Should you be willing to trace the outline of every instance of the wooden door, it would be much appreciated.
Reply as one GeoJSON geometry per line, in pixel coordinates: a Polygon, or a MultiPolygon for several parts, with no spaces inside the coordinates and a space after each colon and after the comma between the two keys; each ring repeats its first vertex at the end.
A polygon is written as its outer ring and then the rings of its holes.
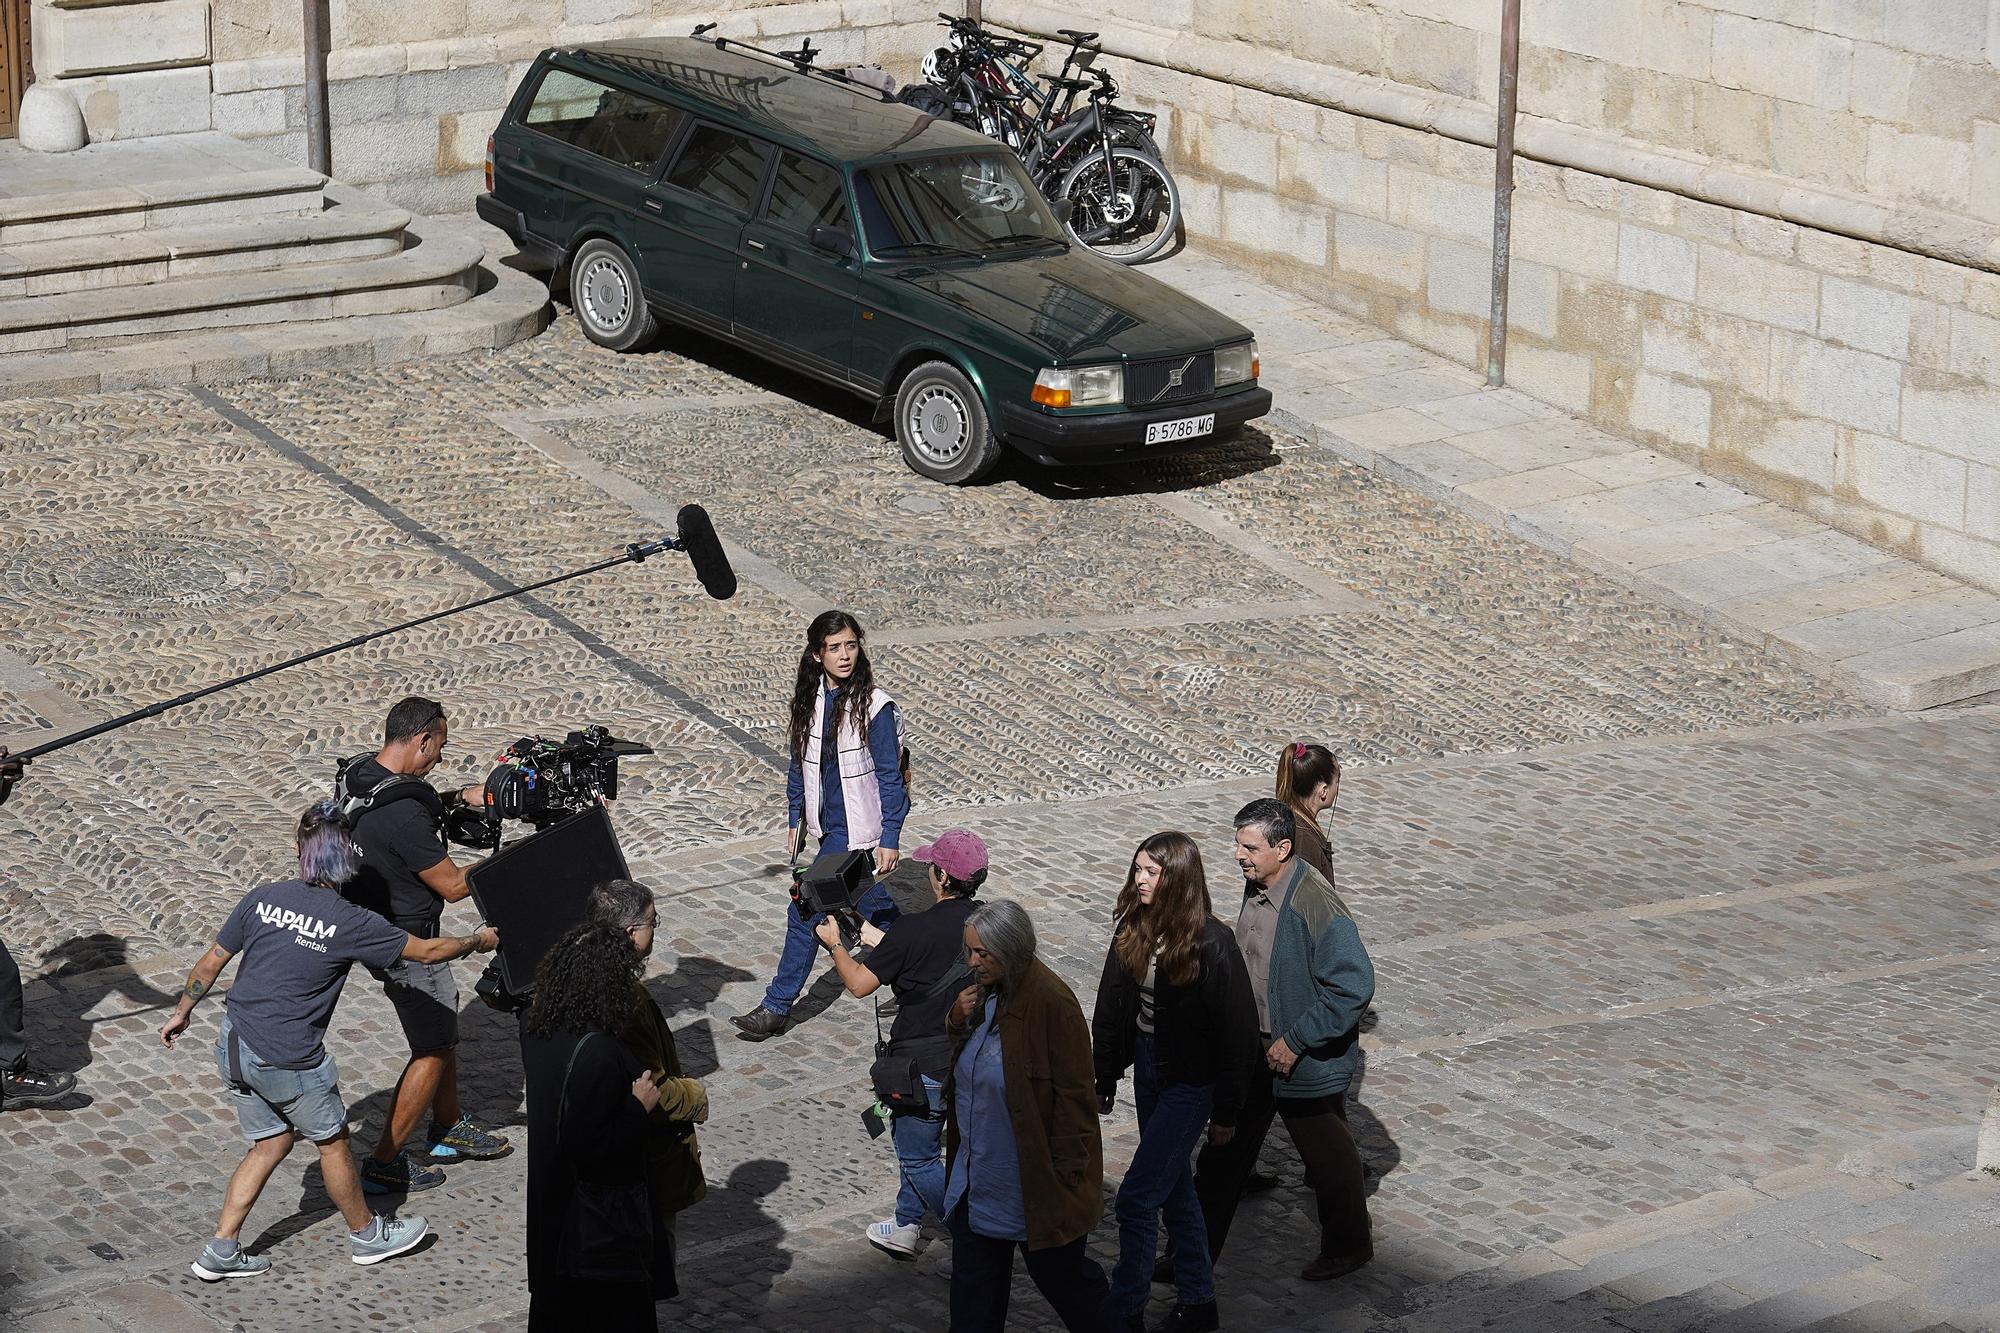
{"type": "Polygon", "coordinates": [[[33,80],[31,61],[29,0],[0,0],[0,138],[11,138],[15,136],[19,108],[24,90],[33,80]]]}

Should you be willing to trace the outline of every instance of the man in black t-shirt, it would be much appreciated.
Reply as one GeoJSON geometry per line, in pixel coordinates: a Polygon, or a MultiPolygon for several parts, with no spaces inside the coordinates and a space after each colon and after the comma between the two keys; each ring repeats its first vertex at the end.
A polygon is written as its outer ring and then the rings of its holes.
{"type": "MultiPolygon", "coordinates": [[[[399,702],[388,713],[381,751],[350,763],[342,779],[362,857],[360,873],[343,895],[420,939],[437,937],[445,904],[464,900],[471,893],[465,869],[449,858],[440,831],[446,799],[422,779],[438,765],[449,734],[443,705],[414,695],[399,702]]],[[[379,1138],[363,1169],[363,1186],[372,1193],[421,1191],[443,1183],[444,1173],[428,1159],[483,1160],[505,1156],[512,1148],[505,1138],[475,1123],[460,1109],[457,1080],[458,988],[449,964],[406,960],[370,969],[395,1007],[411,1053],[379,1138]],[[403,1148],[429,1113],[425,1155],[404,1155],[403,1148]]],[[[483,789],[472,785],[455,794],[459,800],[483,801],[483,789]]]]}
{"type": "Polygon", "coordinates": [[[865,964],[855,961],[841,944],[838,924],[824,920],[814,932],[830,952],[839,977],[850,994],[863,999],[888,984],[898,1006],[890,1035],[892,1053],[917,1059],[930,1104],[929,1114],[896,1112],[892,1129],[901,1180],[894,1217],[868,1225],[868,1242],[897,1258],[914,1258],[926,1211],[943,1219],[945,1172],[942,1150],[942,1082],[952,1059],[952,1043],[946,1032],[945,1017],[963,984],[963,928],[975,905],[971,898],[988,877],[988,850],[977,834],[953,828],[911,854],[911,858],[927,865],[936,903],[925,911],[904,913],[882,933],[864,925],[862,937],[875,945],[865,964]]]}

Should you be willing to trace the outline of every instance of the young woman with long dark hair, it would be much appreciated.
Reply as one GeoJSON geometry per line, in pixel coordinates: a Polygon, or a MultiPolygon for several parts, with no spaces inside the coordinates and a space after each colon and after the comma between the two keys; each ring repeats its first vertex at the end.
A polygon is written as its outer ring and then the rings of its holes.
{"type": "Polygon", "coordinates": [[[1256,1004],[1233,932],[1214,917],[1198,847],[1186,834],[1169,830],[1139,844],[1114,909],[1116,924],[1102,973],[1092,1025],[1099,1112],[1109,1114],[1124,1070],[1132,1068],[1141,1138],[1116,1197],[1121,1253],[1111,1281],[1115,1306],[1126,1326],[1142,1333],[1162,1212],[1177,1260],[1174,1269],[1177,1304],[1164,1328],[1187,1331],[1218,1328],[1216,1297],[1203,1217],[1195,1190],[1189,1156],[1204,1136],[1217,1145],[1229,1142],[1258,1054],[1256,1004]]]}
{"type": "MultiPolygon", "coordinates": [[[[817,841],[819,855],[872,849],[876,874],[885,876],[898,864],[901,828],[909,810],[899,715],[891,697],[877,686],[864,647],[865,632],[859,622],[845,611],[829,610],[810,622],[798,664],[789,716],[788,853],[796,856],[809,833],[817,841]]],[[[791,1008],[808,981],[817,946],[814,931],[821,917],[803,917],[795,904],[787,909],[787,933],[778,969],[758,1009],[731,1019],[745,1039],[759,1041],[786,1030],[791,1008]]],[[[898,911],[886,890],[876,884],[856,904],[862,916],[880,929],[895,919],[898,911]]]]}
{"type": "Polygon", "coordinates": [[[1279,756],[1276,777],[1276,798],[1292,809],[1296,824],[1294,856],[1312,866],[1332,885],[1335,881],[1330,855],[1330,843],[1319,823],[1319,816],[1336,805],[1342,773],[1338,758],[1327,746],[1296,741],[1287,743],[1279,756]]]}
{"type": "Polygon", "coordinates": [[[541,960],[533,1002],[523,1020],[521,1042],[530,1142],[527,1190],[527,1252],[531,1295],[530,1332],[588,1327],[597,1333],[655,1329],[653,1208],[646,1159],[649,1116],[661,1097],[654,1074],[630,1054],[622,1039],[633,1021],[643,960],[624,929],[588,920],[563,936],[541,960]]]}

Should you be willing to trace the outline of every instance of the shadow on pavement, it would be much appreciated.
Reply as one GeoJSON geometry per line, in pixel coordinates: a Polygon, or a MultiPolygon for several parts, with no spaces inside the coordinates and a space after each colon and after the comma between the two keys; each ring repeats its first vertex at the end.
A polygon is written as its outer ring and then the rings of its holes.
{"type": "MultiPolygon", "coordinates": [[[[171,1009],[178,996],[155,988],[130,968],[125,938],[99,932],[69,940],[43,953],[43,962],[56,964],[43,975],[51,983],[52,996],[30,1003],[28,1013],[36,1062],[58,1071],[77,1072],[91,1064],[91,1031],[93,1024],[171,1009]],[[112,1013],[92,1014],[114,995],[124,1002],[112,1013]]],[[[80,1092],[49,1109],[75,1110],[90,1103],[80,1092]]]]}

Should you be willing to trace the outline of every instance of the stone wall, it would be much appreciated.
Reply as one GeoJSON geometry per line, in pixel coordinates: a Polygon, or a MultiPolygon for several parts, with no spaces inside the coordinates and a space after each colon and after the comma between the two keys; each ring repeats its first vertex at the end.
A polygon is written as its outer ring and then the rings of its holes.
{"type": "MultiPolygon", "coordinates": [[[[2000,226],[1935,204],[1954,196],[1950,180],[1880,200],[1631,137],[1630,107],[1592,99],[1569,109],[1603,118],[1583,126],[1524,116],[1514,218],[1508,379],[1519,387],[1902,554],[2000,590],[2000,226]]],[[[1132,100],[1162,114],[1167,155],[1183,188],[1190,234],[1420,345],[1483,366],[1492,222],[1492,118],[1471,53],[1498,58],[1484,35],[1366,5],[1250,0],[1232,6],[1148,0],[1148,23],[1179,8],[1184,27],[1167,30],[1112,17],[1094,18],[1132,100]],[[1327,65],[1354,52],[1410,84],[1327,65]],[[1230,39],[1251,31],[1276,33],[1284,48],[1230,39]]],[[[1079,20],[1039,0],[986,0],[988,19],[1042,35],[1079,20]]],[[[1593,13],[1622,33],[1615,15],[1693,7],[1607,1],[1531,4],[1541,15],[1593,13]]],[[[1962,184],[2000,171],[2000,141],[1984,139],[1949,168],[1962,184]]],[[[1532,85],[1556,66],[1548,50],[1523,64],[1522,105],[1551,109],[1561,93],[1532,85]]],[[[1474,16],[1498,10],[1498,0],[1397,0],[1397,8],[1474,16]]],[[[1728,0],[1737,10],[1799,13],[1806,0],[1728,0]]],[[[1972,12],[1957,0],[1886,5],[1907,13],[1972,12]]],[[[1609,45],[1591,78],[1610,89],[1622,78],[1609,45]]],[[[1818,10],[1854,15],[1886,6],[1821,2],[1818,10]]],[[[1978,76],[2000,95],[2000,68],[1978,76]]]]}
{"type": "MultiPolygon", "coordinates": [[[[876,62],[911,77],[937,6],[929,0],[808,0],[804,3],[692,3],[680,0],[332,0],[328,69],[334,175],[421,212],[467,211],[480,185],[485,143],[522,74],[539,51],[560,43],[685,34],[699,22],[718,21],[720,34],[785,46],[810,35],[831,63],[876,62]]],[[[37,77],[59,80],[77,94],[94,140],[214,128],[305,162],[301,0],[35,0],[37,77]]]]}

